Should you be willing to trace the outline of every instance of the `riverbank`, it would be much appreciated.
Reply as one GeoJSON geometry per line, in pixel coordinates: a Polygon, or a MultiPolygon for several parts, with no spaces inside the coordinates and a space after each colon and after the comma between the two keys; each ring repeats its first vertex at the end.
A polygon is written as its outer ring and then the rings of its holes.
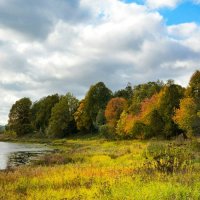
{"type": "Polygon", "coordinates": [[[28,136],[20,137],[15,137],[7,135],[1,134],[0,135],[0,141],[3,142],[13,142],[28,143],[47,143],[51,142],[51,140],[47,138],[39,137],[33,137],[29,135],[28,136]]]}
{"type": "Polygon", "coordinates": [[[151,200],[158,199],[200,199],[200,153],[198,144],[190,141],[180,142],[174,140],[175,148],[184,148],[184,155],[189,149],[193,151],[193,156],[191,162],[179,169],[173,172],[164,172],[152,167],[147,163],[151,161],[145,157],[144,153],[150,144],[161,145],[171,145],[172,141],[144,141],[132,140],[110,141],[94,136],[92,137],[78,137],[59,140],[43,141],[48,142],[62,152],[46,155],[37,163],[31,166],[20,167],[12,171],[0,172],[0,199],[7,199],[11,200],[18,199],[23,200],[28,199],[47,200],[52,199],[56,200],[65,199],[120,199],[136,199],[140,200],[145,199],[151,200]]]}
{"type": "Polygon", "coordinates": [[[46,136],[42,136],[28,135],[21,137],[15,137],[3,134],[0,134],[0,141],[5,142],[13,142],[30,143],[37,143],[52,144],[56,143],[58,141],[75,140],[100,140],[98,139],[106,140],[103,136],[102,138],[99,134],[95,134],[95,133],[93,134],[85,134],[87,135],[79,134],[73,135],[66,137],[68,138],[61,139],[57,139],[47,138],[46,136]]]}

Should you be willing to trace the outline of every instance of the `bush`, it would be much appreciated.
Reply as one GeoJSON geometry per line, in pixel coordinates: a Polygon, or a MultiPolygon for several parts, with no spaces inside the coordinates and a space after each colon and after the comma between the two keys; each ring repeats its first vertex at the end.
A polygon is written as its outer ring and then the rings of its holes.
{"type": "Polygon", "coordinates": [[[8,130],[4,132],[4,135],[12,138],[16,138],[17,136],[16,132],[11,130],[8,130]]]}
{"type": "Polygon", "coordinates": [[[190,144],[191,148],[193,151],[200,152],[200,143],[197,139],[193,139],[190,144]]]}
{"type": "Polygon", "coordinates": [[[151,127],[150,126],[143,123],[139,121],[136,121],[133,125],[131,132],[132,138],[147,139],[152,138],[155,134],[151,127]]]}
{"type": "Polygon", "coordinates": [[[108,125],[102,125],[101,127],[100,125],[99,131],[100,135],[104,136],[105,138],[112,139],[116,137],[115,133],[115,129],[112,127],[108,125]]]}
{"type": "Polygon", "coordinates": [[[133,126],[131,132],[132,137],[135,138],[143,138],[145,134],[146,130],[146,125],[141,122],[137,121],[133,124],[133,126]]]}
{"type": "Polygon", "coordinates": [[[85,158],[80,155],[67,155],[63,153],[57,153],[52,156],[52,154],[48,154],[43,156],[38,160],[34,163],[37,165],[41,165],[48,166],[57,165],[73,163],[81,163],[85,161],[85,158]]]}
{"type": "Polygon", "coordinates": [[[191,163],[192,158],[192,154],[191,151],[183,147],[178,147],[173,144],[165,145],[163,144],[151,143],[147,148],[143,154],[147,161],[145,165],[148,169],[152,169],[157,170],[164,173],[173,173],[181,170],[184,171],[188,169],[191,163]]]}

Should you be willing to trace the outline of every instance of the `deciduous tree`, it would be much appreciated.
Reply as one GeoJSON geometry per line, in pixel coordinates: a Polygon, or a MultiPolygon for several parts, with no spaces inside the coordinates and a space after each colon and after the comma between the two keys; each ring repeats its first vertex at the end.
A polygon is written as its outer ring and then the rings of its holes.
{"type": "Polygon", "coordinates": [[[58,103],[60,98],[58,94],[56,94],[49,96],[45,97],[34,103],[31,109],[32,117],[32,122],[33,126],[36,131],[39,131],[44,133],[49,124],[49,122],[51,115],[52,108],[54,107],[56,103],[58,103]]]}
{"type": "Polygon", "coordinates": [[[77,128],[80,132],[84,132],[89,133],[92,128],[92,122],[90,118],[90,117],[86,111],[85,106],[85,100],[82,100],[79,105],[77,110],[74,114],[74,118],[76,123],[77,128]]]}
{"type": "Polygon", "coordinates": [[[179,108],[180,100],[183,98],[184,94],[184,88],[181,87],[181,86],[174,84],[167,84],[162,90],[159,95],[160,95],[159,102],[159,107],[158,111],[159,113],[162,117],[164,123],[163,134],[166,138],[168,138],[175,135],[180,132],[177,125],[174,123],[173,119],[172,119],[174,115],[175,109],[179,108]]]}
{"type": "Polygon", "coordinates": [[[78,101],[74,96],[69,93],[66,94],[68,95],[63,96],[57,104],[53,107],[49,124],[48,131],[48,135],[52,137],[62,138],[70,134],[74,129],[74,125],[73,127],[72,123],[74,120],[74,112],[75,112],[78,105],[78,101]]]}
{"type": "Polygon", "coordinates": [[[115,98],[112,98],[108,103],[105,110],[105,114],[106,120],[109,125],[113,127],[117,127],[116,126],[121,114],[125,108],[127,104],[127,102],[124,98],[120,98],[119,97],[115,98]]]}
{"type": "Polygon", "coordinates": [[[120,97],[125,99],[129,102],[131,99],[133,95],[133,91],[132,87],[130,83],[128,83],[125,89],[123,89],[119,90],[114,93],[114,97],[120,97]]]}
{"type": "Polygon", "coordinates": [[[197,111],[197,106],[195,101],[193,98],[187,97],[189,98],[185,98],[180,101],[180,108],[178,109],[176,109],[175,114],[173,118],[173,119],[184,132],[190,135],[193,135],[197,133],[200,129],[200,119],[197,114],[198,110],[197,111]]]}
{"type": "Polygon", "coordinates": [[[198,69],[192,76],[189,83],[189,86],[187,87],[186,94],[187,97],[191,97],[194,98],[194,99],[196,102],[199,110],[200,108],[200,72],[198,69]]]}
{"type": "Polygon", "coordinates": [[[143,84],[138,85],[134,87],[133,91],[132,102],[129,108],[129,110],[132,114],[136,115],[140,113],[141,109],[141,103],[146,99],[150,99],[154,94],[159,93],[164,86],[163,82],[159,81],[155,82],[150,82],[143,84]]]}
{"type": "Polygon", "coordinates": [[[108,89],[103,82],[100,82],[96,84],[91,86],[85,98],[84,103],[84,109],[85,115],[89,118],[92,123],[94,129],[98,129],[98,125],[96,123],[96,119],[98,114],[100,110],[105,110],[105,108],[108,102],[112,96],[112,94],[111,90],[108,89]]]}
{"type": "Polygon", "coordinates": [[[30,110],[32,103],[30,99],[28,98],[23,98],[19,100],[12,106],[12,107],[9,114],[9,118],[8,125],[9,129],[15,131],[17,135],[18,136],[22,136],[24,135],[32,132],[31,119],[31,110],[30,110]]]}

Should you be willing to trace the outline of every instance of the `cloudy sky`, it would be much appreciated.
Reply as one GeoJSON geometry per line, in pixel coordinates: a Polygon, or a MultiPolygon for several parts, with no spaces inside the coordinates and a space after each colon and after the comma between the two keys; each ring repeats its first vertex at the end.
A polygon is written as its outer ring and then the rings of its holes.
{"type": "Polygon", "coordinates": [[[200,68],[200,0],[126,0],[122,1],[116,0],[0,0],[0,70],[1,74],[0,81],[0,124],[5,124],[10,107],[17,99],[25,96],[30,98],[34,101],[49,94],[56,93],[64,94],[69,91],[80,98],[84,96],[90,85],[103,80],[113,91],[125,87],[128,82],[135,84],[149,81],[173,79],[178,83],[186,86],[193,71],[200,68]]]}

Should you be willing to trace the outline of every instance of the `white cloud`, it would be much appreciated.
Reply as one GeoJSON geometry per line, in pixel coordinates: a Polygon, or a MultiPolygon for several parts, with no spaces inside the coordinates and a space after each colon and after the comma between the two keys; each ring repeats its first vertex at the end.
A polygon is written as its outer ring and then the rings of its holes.
{"type": "Polygon", "coordinates": [[[200,50],[200,26],[195,23],[185,23],[183,24],[175,25],[168,27],[168,31],[171,36],[175,38],[184,45],[192,50],[198,54],[199,54],[200,50]]]}
{"type": "Polygon", "coordinates": [[[171,8],[175,8],[182,0],[146,0],[146,5],[152,9],[157,9],[165,7],[171,8]]]}
{"type": "Polygon", "coordinates": [[[200,0],[194,0],[192,1],[196,4],[200,4],[200,0]]]}
{"type": "Polygon", "coordinates": [[[186,38],[191,37],[191,34],[193,34],[197,32],[198,30],[199,32],[199,27],[196,23],[192,22],[194,23],[186,23],[175,25],[169,26],[168,29],[169,34],[174,35],[172,36],[180,37],[178,38],[182,37],[186,38]]]}

